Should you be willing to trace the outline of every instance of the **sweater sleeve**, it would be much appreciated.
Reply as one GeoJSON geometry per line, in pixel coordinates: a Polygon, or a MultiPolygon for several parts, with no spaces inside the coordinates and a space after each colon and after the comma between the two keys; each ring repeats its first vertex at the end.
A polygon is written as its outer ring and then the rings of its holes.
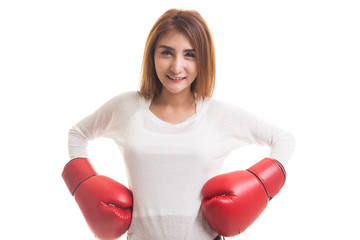
{"type": "Polygon", "coordinates": [[[88,142],[100,137],[106,137],[111,138],[115,137],[119,138],[126,124],[130,114],[136,109],[135,105],[138,95],[136,92],[126,92],[128,93],[123,93],[111,99],[100,107],[99,109],[79,122],[69,130],[68,146],[70,159],[82,157],[88,157],[88,142]]]}
{"type": "Polygon", "coordinates": [[[269,146],[271,150],[268,157],[273,158],[279,161],[284,165],[289,161],[293,153],[295,146],[295,138],[291,133],[275,125],[257,117],[250,113],[234,105],[218,102],[216,107],[217,109],[217,117],[220,118],[220,122],[219,129],[232,144],[235,148],[247,144],[257,144],[263,146],[269,146]]]}
{"type": "Polygon", "coordinates": [[[284,165],[289,161],[294,151],[295,147],[295,139],[293,135],[289,132],[279,127],[264,120],[258,119],[256,128],[254,132],[253,131],[253,136],[256,142],[267,145],[271,148],[271,151],[269,157],[275,159],[279,161],[284,165]]]}

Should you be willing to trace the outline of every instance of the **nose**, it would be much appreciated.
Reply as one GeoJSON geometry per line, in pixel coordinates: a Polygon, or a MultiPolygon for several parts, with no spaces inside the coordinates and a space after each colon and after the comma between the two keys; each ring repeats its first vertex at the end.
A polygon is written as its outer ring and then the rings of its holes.
{"type": "Polygon", "coordinates": [[[171,63],[170,69],[174,74],[178,74],[182,72],[184,68],[184,64],[183,60],[181,56],[177,56],[175,57],[174,57],[171,63]]]}

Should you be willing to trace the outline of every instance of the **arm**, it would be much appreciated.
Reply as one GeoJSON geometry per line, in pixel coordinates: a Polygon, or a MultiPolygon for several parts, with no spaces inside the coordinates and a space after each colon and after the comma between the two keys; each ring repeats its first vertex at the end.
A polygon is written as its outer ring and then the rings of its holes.
{"type": "Polygon", "coordinates": [[[64,168],[62,176],[70,192],[74,197],[85,219],[95,236],[101,239],[116,239],[126,232],[130,224],[132,216],[132,195],[131,191],[121,184],[108,177],[104,176],[98,175],[88,160],[87,146],[89,141],[99,137],[111,137],[116,135],[121,130],[126,120],[127,113],[125,108],[123,107],[126,99],[124,95],[120,95],[107,102],[95,112],[78,123],[69,132],[69,153],[71,160],[64,168]]]}
{"type": "Polygon", "coordinates": [[[267,146],[270,148],[270,152],[267,157],[276,159],[284,165],[289,161],[293,153],[295,146],[295,139],[292,134],[287,131],[252,114],[234,105],[217,101],[215,104],[213,111],[215,120],[216,118],[219,133],[221,139],[228,143],[231,149],[250,144],[256,144],[262,146],[267,146]]]}
{"type": "Polygon", "coordinates": [[[240,145],[251,144],[265,145],[270,147],[271,151],[269,157],[262,160],[246,170],[236,171],[216,176],[211,179],[203,186],[202,193],[204,197],[202,203],[202,210],[205,217],[214,230],[221,235],[226,236],[234,236],[244,231],[253,223],[266,207],[268,202],[277,194],[285,183],[286,175],[284,166],[290,158],[294,149],[295,143],[294,137],[289,133],[274,125],[261,120],[237,107],[229,105],[223,105],[218,109],[221,114],[220,120],[219,130],[226,142],[234,148],[240,145]]]}
{"type": "Polygon", "coordinates": [[[271,158],[278,160],[282,165],[286,165],[290,159],[294,151],[296,142],[294,136],[289,132],[275,125],[270,123],[263,120],[256,119],[257,126],[252,133],[256,143],[263,144],[269,146],[271,150],[269,156],[271,158]]]}
{"type": "Polygon", "coordinates": [[[68,147],[70,159],[73,159],[81,157],[88,158],[88,142],[89,142],[97,138],[109,135],[114,127],[111,123],[114,116],[115,105],[115,99],[111,99],[111,100],[102,105],[99,109],[79,122],[69,130],[68,141],[68,147]]]}

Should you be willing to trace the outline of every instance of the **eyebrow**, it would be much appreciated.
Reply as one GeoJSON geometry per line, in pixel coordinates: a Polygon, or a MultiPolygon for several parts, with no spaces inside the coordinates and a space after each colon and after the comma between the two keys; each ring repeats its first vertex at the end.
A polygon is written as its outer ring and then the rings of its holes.
{"type": "MultiPolygon", "coordinates": [[[[169,50],[175,51],[175,49],[166,45],[163,45],[159,46],[159,48],[163,48],[169,50]]],[[[184,52],[195,52],[195,49],[185,49],[184,52]]]]}

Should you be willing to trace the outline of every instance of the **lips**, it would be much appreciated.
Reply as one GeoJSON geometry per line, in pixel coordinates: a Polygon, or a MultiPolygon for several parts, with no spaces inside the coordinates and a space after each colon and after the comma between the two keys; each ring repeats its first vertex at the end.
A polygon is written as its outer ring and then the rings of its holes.
{"type": "Polygon", "coordinates": [[[186,78],[184,77],[173,77],[169,75],[167,75],[168,78],[172,80],[178,81],[183,80],[186,78]]]}

